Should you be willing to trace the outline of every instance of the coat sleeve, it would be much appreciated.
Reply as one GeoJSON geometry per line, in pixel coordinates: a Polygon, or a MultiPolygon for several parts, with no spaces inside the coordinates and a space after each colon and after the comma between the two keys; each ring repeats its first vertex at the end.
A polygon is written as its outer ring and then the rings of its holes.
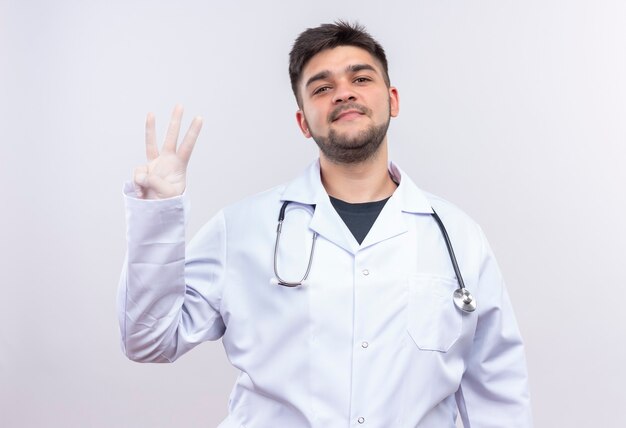
{"type": "Polygon", "coordinates": [[[474,339],[460,387],[456,395],[457,404],[465,428],[532,428],[532,419],[529,395],[526,363],[523,344],[510,301],[498,265],[482,231],[479,232],[482,242],[482,252],[479,282],[474,292],[477,303],[478,319],[474,339]]]}
{"type": "Polygon", "coordinates": [[[125,188],[127,227],[127,251],[118,288],[117,306],[122,348],[127,357],[137,362],[171,362],[201,342],[220,338],[224,334],[225,328],[220,312],[223,276],[225,269],[226,240],[224,216],[221,211],[208,222],[185,249],[185,219],[188,208],[186,195],[164,200],[143,200],[135,198],[131,185],[127,184],[125,188]]]}

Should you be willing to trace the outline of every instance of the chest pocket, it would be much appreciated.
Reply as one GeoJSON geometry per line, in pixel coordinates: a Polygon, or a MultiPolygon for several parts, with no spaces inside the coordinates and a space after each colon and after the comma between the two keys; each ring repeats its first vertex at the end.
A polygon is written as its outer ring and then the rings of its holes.
{"type": "Polygon", "coordinates": [[[456,308],[453,301],[453,292],[458,286],[457,279],[430,275],[413,275],[409,277],[408,332],[419,349],[431,351],[447,352],[458,339],[462,330],[463,317],[461,311],[456,308]]]}

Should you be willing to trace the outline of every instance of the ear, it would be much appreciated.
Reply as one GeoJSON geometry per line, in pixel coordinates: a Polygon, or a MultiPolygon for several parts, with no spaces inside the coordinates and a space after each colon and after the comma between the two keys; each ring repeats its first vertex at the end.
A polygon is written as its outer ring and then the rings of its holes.
{"type": "Polygon", "coordinates": [[[390,113],[391,117],[395,117],[398,116],[399,112],[399,94],[397,88],[396,88],[392,86],[389,88],[390,106],[390,113]]]}
{"type": "Polygon", "coordinates": [[[303,112],[301,111],[303,110],[298,110],[296,113],[296,119],[299,127],[301,131],[306,138],[310,138],[311,134],[309,130],[309,127],[303,112]]]}

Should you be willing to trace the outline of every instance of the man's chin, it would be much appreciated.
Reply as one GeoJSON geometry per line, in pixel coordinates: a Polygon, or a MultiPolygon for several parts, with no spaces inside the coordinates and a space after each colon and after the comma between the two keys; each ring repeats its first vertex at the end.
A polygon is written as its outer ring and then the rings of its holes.
{"type": "Polygon", "coordinates": [[[339,127],[331,130],[332,139],[338,141],[343,141],[347,145],[358,145],[365,138],[366,140],[369,133],[367,128],[358,127],[358,129],[345,127],[344,129],[339,127]]]}

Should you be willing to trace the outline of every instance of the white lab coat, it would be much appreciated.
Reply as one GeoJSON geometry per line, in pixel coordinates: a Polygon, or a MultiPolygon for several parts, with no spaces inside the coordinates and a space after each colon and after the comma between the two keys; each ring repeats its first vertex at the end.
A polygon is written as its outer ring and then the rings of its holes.
{"type": "Polygon", "coordinates": [[[389,171],[399,184],[362,244],[358,244],[331,204],[320,180],[319,161],[294,181],[246,199],[219,212],[198,233],[185,250],[185,197],[154,201],[136,199],[127,191],[128,252],[119,290],[118,307],[123,348],[130,359],[146,362],[171,362],[201,342],[222,338],[230,362],[241,371],[229,400],[229,415],[220,428],[289,428],[312,427],[438,428],[455,427],[457,404],[466,428],[527,428],[532,426],[523,345],[498,266],[480,228],[456,207],[441,199],[424,193],[392,163],[389,171]],[[477,311],[464,314],[453,305],[452,294],[458,286],[442,235],[430,213],[433,206],[448,230],[467,287],[477,300],[477,311]],[[279,252],[279,274],[286,280],[300,280],[306,268],[313,232],[319,233],[309,280],[298,289],[276,285],[272,266],[278,214],[283,200],[294,201],[287,210],[279,252]]]}

